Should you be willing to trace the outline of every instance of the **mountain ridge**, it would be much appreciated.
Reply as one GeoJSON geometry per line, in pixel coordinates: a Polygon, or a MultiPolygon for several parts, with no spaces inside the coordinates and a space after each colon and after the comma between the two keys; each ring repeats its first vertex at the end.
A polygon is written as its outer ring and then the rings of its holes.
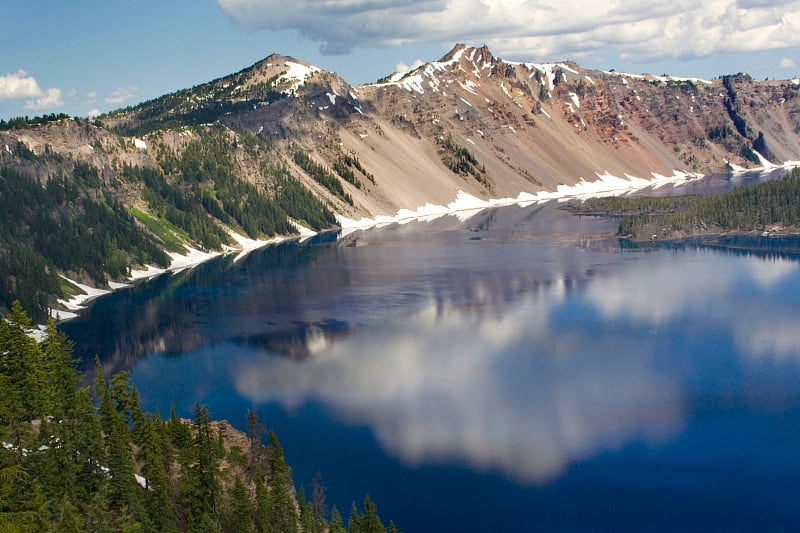
{"type": "MultiPolygon", "coordinates": [[[[351,85],[339,76],[287,55],[273,54],[235,73],[88,120],[54,116],[50,119],[8,122],[0,130],[0,171],[46,188],[62,179],[75,190],[66,202],[57,194],[50,218],[35,215],[36,205],[21,215],[25,221],[8,221],[0,242],[0,263],[20,246],[29,246],[40,260],[36,267],[101,287],[155,256],[148,243],[179,254],[183,244],[210,251],[233,245],[230,230],[254,239],[294,233],[295,222],[319,231],[336,226],[332,214],[351,219],[388,215],[430,204],[446,205],[463,193],[484,200],[548,191],[609,175],[647,179],[676,172],[709,173],[800,159],[800,80],[757,82],[744,73],[708,80],[591,70],[569,61],[553,63],[511,62],[494,56],[488,48],[459,44],[437,61],[392,74],[370,84],[351,85]],[[118,210],[106,228],[86,233],[91,236],[107,230],[105,256],[94,258],[94,266],[60,262],[32,232],[31,221],[60,228],[68,224],[86,225],[85,214],[98,212],[95,204],[118,210]],[[133,228],[123,247],[115,232],[128,223],[133,228]]],[[[41,310],[66,294],[51,293],[27,309],[41,310]]],[[[17,289],[8,285],[0,295],[6,307],[17,289]]]]}

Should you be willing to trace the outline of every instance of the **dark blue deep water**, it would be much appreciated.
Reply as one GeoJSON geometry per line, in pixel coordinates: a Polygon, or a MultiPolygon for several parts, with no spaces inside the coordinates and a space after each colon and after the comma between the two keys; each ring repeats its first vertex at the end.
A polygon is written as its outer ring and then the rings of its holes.
{"type": "Polygon", "coordinates": [[[83,317],[63,325],[84,359],[99,354],[109,371],[129,370],[146,409],[191,417],[195,401],[207,404],[213,416],[244,429],[246,410],[252,406],[281,439],[298,488],[320,471],[329,501],[347,518],[351,503],[370,494],[386,524],[390,518],[406,533],[436,531],[795,531],[800,521],[800,270],[797,258],[761,242],[758,255],[700,242],[661,248],[624,246],[613,237],[616,221],[572,216],[549,204],[488,210],[462,221],[453,216],[267,247],[240,258],[226,256],[184,272],[162,277],[96,301],[83,317]]]}

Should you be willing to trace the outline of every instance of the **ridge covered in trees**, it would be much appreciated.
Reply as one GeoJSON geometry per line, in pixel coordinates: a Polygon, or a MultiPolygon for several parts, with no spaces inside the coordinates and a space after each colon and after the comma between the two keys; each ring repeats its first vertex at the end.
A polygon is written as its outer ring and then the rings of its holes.
{"type": "Polygon", "coordinates": [[[578,214],[621,216],[618,231],[618,235],[637,239],[644,235],[659,238],[726,231],[761,232],[773,229],[783,232],[800,228],[800,168],[795,168],[782,178],[740,188],[721,194],[702,196],[658,197],[613,197],[587,200],[580,206],[573,204],[569,209],[578,214]]]}
{"type": "MultiPolygon", "coordinates": [[[[16,144],[0,167],[0,315],[7,313],[13,300],[19,300],[37,322],[42,324],[56,299],[68,297],[81,290],[62,279],[60,275],[103,286],[110,280],[124,280],[133,268],[149,264],[164,268],[172,261],[166,252],[186,253],[185,245],[214,251],[234,243],[228,232],[232,229],[253,239],[298,233],[293,221],[318,231],[336,226],[336,218],[330,208],[294,177],[279,157],[272,161],[269,142],[249,133],[235,135],[220,128],[202,128],[192,131],[188,142],[176,149],[163,142],[154,143],[155,165],[135,165],[125,162],[103,167],[78,159],[72,160],[47,149],[36,154],[21,141],[16,144]],[[243,164],[254,176],[247,180],[243,164]]],[[[96,141],[95,150],[112,156],[118,147],[96,141]]],[[[76,126],[91,131],[89,123],[76,126]]]]}
{"type": "Polygon", "coordinates": [[[370,497],[364,499],[363,512],[353,503],[347,529],[337,508],[328,511],[319,474],[313,481],[310,501],[302,488],[298,494],[275,432],[267,432],[252,409],[247,415],[247,435],[235,432],[225,423],[213,422],[206,406],[196,405],[192,422],[178,418],[173,409],[167,419],[141,411],[137,391],[124,371],[106,380],[99,359],[97,376],[92,387],[84,387],[71,354],[72,342],[50,322],[42,342],[31,336],[31,320],[16,301],[9,316],[0,322],[0,532],[195,532],[380,533],[397,530],[392,523],[385,528],[370,497]]]}

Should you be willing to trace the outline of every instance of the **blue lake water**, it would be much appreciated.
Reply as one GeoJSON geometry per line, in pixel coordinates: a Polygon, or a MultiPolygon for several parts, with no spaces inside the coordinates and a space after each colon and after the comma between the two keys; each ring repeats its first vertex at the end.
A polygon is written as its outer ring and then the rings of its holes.
{"type": "Polygon", "coordinates": [[[571,216],[552,204],[486,210],[462,221],[453,216],[268,247],[238,259],[230,256],[99,299],[81,318],[63,325],[81,357],[101,356],[109,370],[129,370],[146,409],[168,413],[170,405],[189,418],[197,401],[208,405],[212,415],[244,429],[246,409],[255,406],[263,422],[279,435],[299,488],[320,471],[329,499],[347,517],[351,502],[370,494],[386,523],[391,518],[403,531],[795,530],[800,514],[800,262],[776,249],[753,255],[692,244],[661,249],[624,246],[614,238],[615,220],[571,216]]]}

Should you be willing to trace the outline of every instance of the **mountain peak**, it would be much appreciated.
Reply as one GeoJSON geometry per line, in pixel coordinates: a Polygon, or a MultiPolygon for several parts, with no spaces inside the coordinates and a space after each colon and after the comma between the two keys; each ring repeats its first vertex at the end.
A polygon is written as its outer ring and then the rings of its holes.
{"type": "Polygon", "coordinates": [[[444,56],[438,62],[442,63],[460,60],[461,58],[466,57],[473,61],[490,62],[496,60],[486,44],[479,48],[466,45],[462,43],[458,43],[444,56]]]}

